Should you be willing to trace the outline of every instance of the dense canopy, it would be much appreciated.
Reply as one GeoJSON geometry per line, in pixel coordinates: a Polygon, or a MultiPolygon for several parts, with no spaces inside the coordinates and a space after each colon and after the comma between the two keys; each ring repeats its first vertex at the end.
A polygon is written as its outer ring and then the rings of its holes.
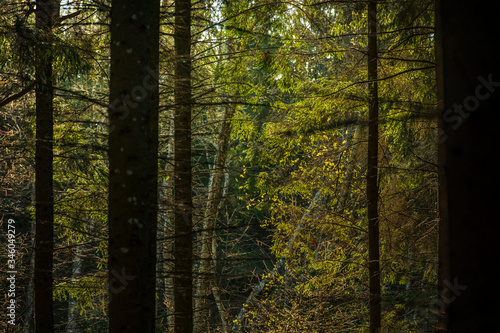
{"type": "Polygon", "coordinates": [[[499,259],[493,246],[497,235],[493,139],[498,121],[500,70],[492,42],[497,39],[493,5],[486,1],[416,0],[411,1],[235,0],[32,0],[0,0],[0,208],[2,273],[0,330],[7,332],[336,332],[493,332],[499,306],[493,293],[488,268],[499,259]]]}

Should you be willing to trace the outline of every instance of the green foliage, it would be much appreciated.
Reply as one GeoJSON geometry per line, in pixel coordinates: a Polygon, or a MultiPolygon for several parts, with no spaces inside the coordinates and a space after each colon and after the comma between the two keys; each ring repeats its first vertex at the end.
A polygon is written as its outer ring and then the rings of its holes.
{"type": "MultiPolygon", "coordinates": [[[[193,29],[193,80],[194,86],[193,139],[196,213],[195,222],[201,225],[221,124],[225,111],[234,106],[225,183],[226,193],[219,210],[217,236],[218,282],[230,291],[222,297],[233,317],[255,279],[250,273],[269,280],[263,292],[248,304],[243,329],[248,332],[365,332],[368,325],[368,272],[366,204],[366,116],[367,102],[366,46],[366,3],[361,1],[213,1],[197,3],[193,29]],[[272,261],[263,254],[283,263],[285,267],[271,277],[272,261]]],[[[58,247],[55,298],[63,304],[74,300],[74,309],[87,321],[105,325],[107,237],[107,89],[109,41],[106,3],[81,4],[82,13],[57,27],[51,38],[33,30],[33,15],[21,16],[25,7],[15,17],[1,19],[0,66],[3,96],[8,96],[34,78],[35,51],[49,43],[57,78],[55,141],[56,230],[58,247]],[[77,262],[74,249],[82,250],[82,274],[72,274],[72,265],[77,262]]],[[[434,290],[437,280],[436,145],[432,114],[435,103],[432,1],[380,2],[379,67],[380,117],[380,213],[384,327],[391,332],[429,331],[435,319],[428,308],[436,296],[434,290]]],[[[173,74],[172,26],[174,17],[172,3],[166,0],[162,9],[162,24],[160,144],[162,197],[163,248],[169,248],[168,225],[171,203],[173,74]]],[[[32,111],[26,110],[27,126],[34,134],[32,111]]],[[[29,95],[27,103],[33,104],[33,96],[29,95]]]]}
{"type": "Polygon", "coordinates": [[[71,298],[77,300],[73,311],[77,311],[81,316],[88,317],[88,312],[92,312],[105,314],[106,309],[107,291],[107,276],[102,274],[98,275],[94,275],[84,276],[74,280],[61,282],[54,287],[54,299],[60,301],[67,301],[71,298]]]}
{"type": "MultiPolygon", "coordinates": [[[[267,28],[264,34],[249,40],[249,46],[263,51],[255,53],[253,71],[257,86],[251,94],[267,97],[270,108],[265,114],[265,123],[253,123],[250,110],[241,116],[244,122],[236,124],[234,133],[241,144],[247,141],[242,162],[248,169],[261,169],[239,189],[250,190],[249,183],[261,192],[252,198],[248,207],[267,211],[263,225],[274,230],[272,250],[278,260],[286,260],[286,272],[268,284],[266,295],[259,298],[248,312],[247,331],[321,331],[321,320],[309,321],[308,311],[329,317],[324,322],[335,322],[336,331],[363,329],[367,328],[367,249],[365,205],[364,117],[367,105],[366,88],[361,82],[366,81],[366,61],[364,57],[366,20],[365,5],[359,2],[307,7],[292,3],[287,8],[288,24],[260,23],[267,28]],[[327,306],[313,297],[317,295],[325,295],[327,306]],[[297,301],[299,297],[309,298],[302,303],[297,301]],[[322,199],[315,202],[317,192],[322,199]]],[[[426,1],[411,3],[381,5],[381,29],[386,32],[380,36],[381,57],[379,61],[380,77],[390,78],[380,82],[381,128],[381,217],[384,317],[384,326],[397,331],[414,331],[432,326],[433,319],[427,315],[418,319],[413,315],[428,307],[435,283],[436,269],[435,261],[436,251],[435,187],[433,164],[436,158],[430,116],[434,99],[432,76],[432,43],[426,27],[432,26],[432,7],[426,1]]],[[[281,18],[284,12],[272,14],[281,18]]]]}
{"type": "Polygon", "coordinates": [[[51,56],[56,75],[59,81],[66,81],[80,74],[87,74],[91,69],[90,61],[84,54],[85,50],[91,50],[95,48],[92,42],[92,36],[86,36],[80,37],[78,41],[73,41],[71,35],[64,33],[57,33],[47,36],[45,33],[34,30],[27,22],[16,16],[14,24],[14,31],[13,38],[10,43],[12,50],[12,54],[15,55],[14,61],[22,71],[22,74],[30,73],[34,73],[36,61],[42,61],[43,57],[51,56]],[[43,51],[48,50],[48,53],[43,51]]]}

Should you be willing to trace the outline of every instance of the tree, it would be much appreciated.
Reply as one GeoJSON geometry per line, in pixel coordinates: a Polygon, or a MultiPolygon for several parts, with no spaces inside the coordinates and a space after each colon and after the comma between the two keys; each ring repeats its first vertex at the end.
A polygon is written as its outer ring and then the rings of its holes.
{"type": "MultiPolygon", "coordinates": [[[[399,2],[298,0],[283,1],[162,1],[161,38],[150,2],[80,0],[60,3],[59,19],[45,32],[34,27],[41,15],[36,1],[5,0],[0,8],[0,121],[2,222],[12,216],[20,230],[18,253],[29,253],[31,216],[44,202],[32,198],[36,131],[48,133],[47,117],[35,116],[36,111],[53,109],[53,132],[36,143],[52,150],[52,173],[38,189],[52,190],[53,229],[44,235],[54,248],[37,246],[39,264],[52,262],[52,280],[43,297],[51,303],[39,323],[52,321],[53,331],[102,331],[108,328],[112,331],[135,330],[170,330],[180,332],[231,331],[231,317],[234,331],[259,332],[351,330],[429,331],[437,327],[438,331],[493,331],[493,323],[481,316],[497,309],[484,295],[493,294],[484,276],[498,258],[489,247],[497,230],[486,222],[495,212],[492,137],[480,131],[495,132],[499,68],[486,45],[494,39],[494,24],[478,20],[470,30],[455,23],[480,15],[493,22],[485,1],[472,5],[444,0],[437,5],[438,30],[434,29],[434,0],[420,0],[399,2]],[[438,164],[437,148],[434,44],[437,49],[440,122],[440,155],[438,164]],[[108,93],[110,46],[111,44],[111,98],[108,93]],[[155,277],[163,280],[154,299],[155,277]],[[166,169],[157,174],[157,155],[166,169]],[[474,318],[474,326],[461,322],[462,318],[474,318]],[[158,177],[162,185],[159,198],[155,188],[158,177]],[[159,86],[163,113],[158,114],[159,86]],[[108,30],[112,10],[112,44],[108,30]],[[480,310],[469,309],[469,303],[479,304],[480,310]],[[157,214],[160,232],[154,235],[157,214]],[[51,73],[40,76],[50,63],[51,73]],[[438,276],[438,223],[440,235],[438,276]]],[[[17,274],[18,323],[31,330],[34,285],[26,284],[31,267],[19,254],[22,269],[17,274]]],[[[0,257],[7,257],[7,249],[0,249],[0,257]]],[[[48,224],[38,223],[39,232],[48,224]]]]}
{"type": "MultiPolygon", "coordinates": [[[[258,329],[260,323],[276,327],[295,324],[303,330],[326,322],[322,320],[309,324],[300,321],[309,306],[303,297],[321,294],[327,299],[323,304],[317,299],[313,300],[315,318],[319,318],[318,304],[343,310],[328,318],[339,329],[352,327],[354,321],[360,326],[368,325],[370,292],[363,281],[369,280],[367,267],[373,260],[368,257],[366,197],[357,192],[367,184],[358,176],[366,171],[366,157],[355,162],[355,176],[352,186],[347,185],[350,178],[349,147],[361,145],[350,142],[348,133],[352,136],[352,124],[359,124],[363,129],[374,123],[356,117],[361,108],[366,109],[368,97],[366,86],[374,81],[367,80],[366,67],[358,65],[366,60],[366,5],[362,4],[323,4],[312,9],[305,6],[296,11],[306,17],[291,20],[286,31],[273,31],[275,40],[282,35],[285,46],[273,53],[275,75],[267,82],[284,81],[284,93],[276,97],[274,114],[265,125],[267,132],[260,141],[268,150],[262,149],[261,159],[273,163],[249,166],[258,170],[271,166],[273,172],[262,171],[260,181],[268,199],[259,202],[259,206],[270,205],[269,220],[277,225],[272,249],[281,256],[279,250],[290,256],[285,272],[273,284],[264,282],[267,286],[257,299],[259,310],[251,310],[247,327],[258,329]],[[296,211],[307,207],[305,198],[310,198],[316,184],[325,192],[325,204],[320,207],[317,216],[304,221],[300,234],[295,238],[296,211]],[[284,53],[290,63],[283,70],[275,63],[284,53]],[[322,30],[330,19],[335,21],[335,28],[322,30]],[[302,39],[306,40],[308,48],[295,49],[302,39]],[[299,238],[292,251],[288,250],[291,239],[299,238]],[[292,33],[295,24],[302,28],[297,36],[292,33]],[[308,59],[300,59],[296,53],[303,54],[310,51],[308,59]],[[318,147],[312,156],[304,157],[314,147],[318,147]],[[344,184],[349,188],[347,195],[342,195],[344,184]],[[359,298],[353,300],[352,287],[359,298]],[[359,295],[364,295],[366,303],[360,301],[359,295]],[[346,20],[346,29],[338,24],[346,20]],[[347,149],[343,147],[343,142],[349,142],[347,149]],[[330,138],[329,142],[323,143],[324,138],[330,138]]],[[[426,170],[422,167],[431,165],[420,157],[432,156],[433,150],[424,148],[433,140],[419,137],[413,133],[431,133],[422,105],[433,98],[432,94],[424,96],[421,92],[433,88],[426,83],[432,79],[432,52],[429,57],[423,52],[425,41],[432,32],[425,24],[428,17],[428,3],[422,1],[415,5],[385,4],[379,13],[381,33],[377,33],[381,51],[377,58],[382,73],[376,82],[383,87],[380,94],[381,116],[374,122],[383,130],[389,129],[374,146],[379,149],[378,187],[385,200],[379,203],[379,220],[383,221],[380,256],[387,268],[379,278],[387,288],[388,299],[383,316],[387,324],[405,331],[410,327],[423,327],[429,319],[417,313],[432,302],[421,296],[434,294],[428,284],[432,282],[433,263],[416,259],[433,248],[434,228],[426,220],[434,221],[435,208],[431,200],[423,201],[419,192],[432,188],[433,170],[426,170]],[[420,186],[414,183],[422,174],[426,180],[420,186]],[[423,79],[418,81],[419,87],[415,86],[415,75],[423,79]],[[419,63],[427,65],[420,73],[419,63]],[[405,74],[419,70],[418,74],[405,74]]],[[[261,281],[271,281],[266,274],[261,281]]]]}
{"type": "Polygon", "coordinates": [[[192,98],[191,75],[191,0],[175,0],[175,19],[174,34],[175,56],[174,91],[174,101],[175,105],[174,114],[174,223],[175,246],[174,251],[174,325],[176,333],[191,333],[193,329],[193,235],[192,167],[191,162],[191,120],[192,98]]]}
{"type": "Polygon", "coordinates": [[[196,313],[198,327],[197,331],[202,332],[207,320],[204,315],[206,306],[206,297],[212,292],[216,300],[220,312],[222,324],[224,328],[224,332],[228,332],[227,316],[220,303],[220,297],[216,279],[216,268],[215,261],[217,244],[216,235],[216,224],[219,213],[219,206],[222,198],[223,184],[231,127],[231,123],[235,110],[234,105],[227,105],[222,121],[219,136],[217,142],[217,151],[212,172],[210,178],[208,192],[208,199],[204,214],[203,229],[201,238],[200,265],[199,273],[198,296],[196,309],[198,313],[196,313]]]}
{"type": "Polygon", "coordinates": [[[35,202],[36,216],[34,290],[35,298],[35,331],[40,332],[54,332],[54,314],[52,293],[53,289],[53,255],[54,243],[53,239],[54,207],[53,180],[53,110],[54,80],[52,64],[53,39],[52,30],[59,19],[59,0],[39,0],[36,4],[36,26],[39,39],[36,51],[36,137],[35,164],[35,202]]]}
{"type": "Polygon", "coordinates": [[[377,1],[372,1],[368,3],[368,71],[369,91],[368,124],[367,180],[366,193],[368,204],[368,209],[367,213],[368,223],[369,261],[370,315],[370,333],[378,333],[381,329],[381,304],[380,271],[379,236],[379,218],[378,207],[379,203],[378,172],[378,153],[379,137],[378,128],[379,124],[378,87],[378,72],[377,68],[378,54],[377,31],[377,1]]]}
{"type": "MultiPolygon", "coordinates": [[[[218,82],[222,91],[223,99],[226,104],[222,106],[223,112],[220,123],[215,134],[214,144],[216,151],[213,160],[213,166],[210,171],[207,190],[208,196],[203,215],[202,229],[199,234],[200,244],[199,264],[196,274],[196,286],[194,304],[194,331],[202,333],[209,330],[209,308],[207,300],[209,296],[213,294],[219,315],[223,332],[229,332],[229,316],[222,302],[221,295],[217,279],[217,221],[219,220],[221,204],[223,200],[224,190],[228,183],[224,184],[224,179],[227,175],[227,164],[231,134],[231,127],[234,115],[237,107],[235,103],[236,98],[230,96],[232,85],[227,82],[228,78],[222,76],[214,79],[222,82],[218,82]]],[[[234,65],[233,57],[236,49],[234,41],[229,35],[227,31],[222,30],[219,37],[223,40],[222,46],[218,48],[218,61],[216,69],[234,65]]],[[[231,2],[224,1],[224,13],[226,17],[232,14],[231,2]]],[[[233,80],[237,73],[233,73],[233,80]]]]}
{"type": "Polygon", "coordinates": [[[495,144],[497,139],[497,128],[500,121],[498,110],[500,103],[500,95],[497,90],[500,85],[500,63],[491,48],[491,44],[497,34],[497,15],[494,9],[495,4],[487,1],[480,1],[473,4],[463,1],[439,0],[437,4],[437,29],[436,44],[438,63],[438,84],[441,127],[440,132],[440,208],[441,212],[440,237],[440,284],[438,308],[442,316],[438,330],[442,332],[488,332],[498,329],[498,321],[495,314],[500,310],[498,289],[491,282],[491,268],[499,259],[498,251],[495,246],[500,228],[496,222],[498,199],[498,172],[496,162],[495,144]]]}
{"type": "Polygon", "coordinates": [[[109,233],[108,261],[110,302],[109,307],[109,332],[155,332],[156,237],[157,219],[157,165],[158,115],[158,73],[159,1],[154,0],[141,2],[113,0],[111,18],[111,63],[110,86],[109,126],[109,196],[108,211],[109,233]]]}

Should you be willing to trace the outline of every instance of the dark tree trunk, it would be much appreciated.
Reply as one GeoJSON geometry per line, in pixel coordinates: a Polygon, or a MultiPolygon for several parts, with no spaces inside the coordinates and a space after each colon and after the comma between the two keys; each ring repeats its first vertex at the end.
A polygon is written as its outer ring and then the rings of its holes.
{"type": "MultiPolygon", "coordinates": [[[[159,150],[159,105],[160,101],[159,88],[160,69],[159,67],[160,45],[160,22],[161,0],[151,0],[153,7],[152,17],[150,23],[151,30],[150,39],[151,50],[150,53],[150,66],[155,76],[155,85],[151,90],[150,98],[152,110],[149,122],[150,129],[149,148],[149,182],[152,189],[150,195],[149,204],[150,202],[149,217],[154,223],[154,232],[151,236],[154,241],[151,245],[151,250],[158,259],[158,229],[159,207],[159,178],[158,180],[159,164],[158,158],[159,150]]],[[[155,318],[157,318],[158,311],[158,304],[161,300],[161,297],[155,297],[159,291],[157,287],[157,283],[158,261],[156,260],[154,264],[155,268],[154,274],[149,278],[155,289],[155,294],[149,296],[155,298],[151,301],[155,303],[155,318]]]]}
{"type": "Polygon", "coordinates": [[[379,224],[378,203],[379,199],[378,178],[378,108],[378,85],[377,81],[378,77],[377,66],[378,49],[377,42],[377,5],[376,1],[371,1],[368,5],[368,27],[369,31],[368,40],[368,70],[369,90],[369,104],[368,155],[367,178],[368,223],[369,255],[370,322],[370,333],[376,333],[380,332],[381,326],[381,304],[380,277],[379,234],[379,224]]]}
{"type": "Polygon", "coordinates": [[[36,25],[39,37],[36,52],[36,141],[35,164],[35,207],[36,211],[35,256],[34,288],[35,298],[35,329],[38,333],[54,331],[53,301],[52,297],[53,287],[53,232],[54,210],[53,185],[53,88],[54,80],[52,68],[52,30],[59,17],[59,2],[55,0],[38,0],[36,4],[36,25]]]}
{"type": "MultiPolygon", "coordinates": [[[[444,169],[445,165],[445,146],[442,142],[438,142],[438,176],[439,180],[438,195],[439,216],[438,257],[438,293],[445,289],[444,281],[449,279],[449,252],[448,233],[449,227],[447,205],[447,194],[444,169]]],[[[435,7],[435,14],[436,36],[435,42],[436,66],[436,86],[437,108],[441,113],[443,109],[443,67],[440,60],[442,57],[442,34],[439,28],[441,24],[441,17],[439,0],[436,0],[435,7]]],[[[447,322],[447,306],[443,304],[443,306],[436,309],[438,317],[437,328],[437,332],[446,332],[447,322]]],[[[443,119],[441,115],[438,119],[438,127],[441,132],[443,129],[443,119]]],[[[439,299],[438,304],[442,301],[439,299]]]]}
{"type": "Polygon", "coordinates": [[[175,100],[174,121],[174,138],[175,142],[174,155],[175,164],[174,169],[174,200],[175,210],[174,215],[175,231],[175,243],[174,256],[175,260],[174,271],[174,324],[176,333],[191,333],[193,329],[193,275],[192,271],[193,257],[193,233],[192,216],[193,212],[192,189],[191,142],[191,101],[192,97],[191,86],[191,0],[175,0],[175,24],[174,33],[175,55],[175,79],[174,96],[175,100]]]}
{"type": "Polygon", "coordinates": [[[109,332],[155,332],[156,238],[157,218],[157,194],[158,76],[159,0],[135,1],[113,0],[111,15],[111,64],[109,117],[110,121],[109,138],[109,205],[108,210],[109,234],[109,332]]]}
{"type": "Polygon", "coordinates": [[[498,189],[497,136],[500,119],[500,62],[495,48],[499,30],[497,4],[491,1],[439,0],[437,4],[437,62],[440,66],[438,80],[441,112],[440,145],[440,205],[441,213],[440,236],[440,290],[437,310],[441,313],[438,332],[493,332],[498,330],[499,294],[493,271],[500,258],[496,245],[500,229],[498,222],[498,189]]]}

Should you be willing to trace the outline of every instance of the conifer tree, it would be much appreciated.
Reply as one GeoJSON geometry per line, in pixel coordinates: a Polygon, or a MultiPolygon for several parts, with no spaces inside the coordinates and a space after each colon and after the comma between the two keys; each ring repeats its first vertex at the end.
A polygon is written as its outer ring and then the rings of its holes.
{"type": "Polygon", "coordinates": [[[155,307],[157,202],[157,178],[158,60],[159,20],[159,0],[140,1],[113,0],[112,4],[111,19],[111,61],[109,123],[109,196],[108,211],[109,233],[108,260],[109,282],[109,332],[155,332],[155,307]]]}
{"type": "Polygon", "coordinates": [[[192,144],[191,129],[192,90],[191,83],[191,0],[175,0],[175,9],[174,41],[175,53],[174,94],[175,107],[174,112],[174,224],[175,241],[174,256],[175,260],[174,269],[174,325],[176,333],[191,333],[193,329],[193,212],[192,185],[191,144],[192,144]]]}
{"type": "Polygon", "coordinates": [[[500,63],[496,54],[491,48],[491,43],[497,36],[498,21],[495,3],[487,1],[476,2],[441,0],[437,2],[437,49],[440,132],[440,209],[441,213],[440,236],[440,283],[439,298],[434,310],[441,314],[438,332],[490,332],[498,329],[498,320],[495,315],[500,310],[498,289],[492,281],[491,265],[500,259],[495,245],[498,237],[499,228],[496,222],[498,199],[498,175],[497,158],[494,152],[500,118],[498,110],[500,105],[500,63]]]}
{"type": "Polygon", "coordinates": [[[368,73],[369,89],[368,126],[367,179],[366,193],[368,204],[368,229],[369,251],[369,264],[370,312],[370,333],[378,333],[381,329],[381,305],[380,272],[379,235],[379,215],[378,210],[379,198],[378,175],[378,153],[379,137],[378,128],[379,124],[378,85],[377,57],[378,52],[377,33],[377,4],[375,0],[368,3],[368,73]]]}
{"type": "Polygon", "coordinates": [[[52,31],[58,21],[59,15],[59,0],[39,0],[36,4],[36,25],[38,37],[38,43],[36,49],[36,131],[35,170],[35,202],[36,218],[34,287],[35,301],[35,331],[40,332],[54,332],[54,314],[52,293],[53,289],[53,257],[54,243],[53,239],[54,209],[53,174],[53,112],[54,80],[52,64],[53,40],[52,31]]]}

